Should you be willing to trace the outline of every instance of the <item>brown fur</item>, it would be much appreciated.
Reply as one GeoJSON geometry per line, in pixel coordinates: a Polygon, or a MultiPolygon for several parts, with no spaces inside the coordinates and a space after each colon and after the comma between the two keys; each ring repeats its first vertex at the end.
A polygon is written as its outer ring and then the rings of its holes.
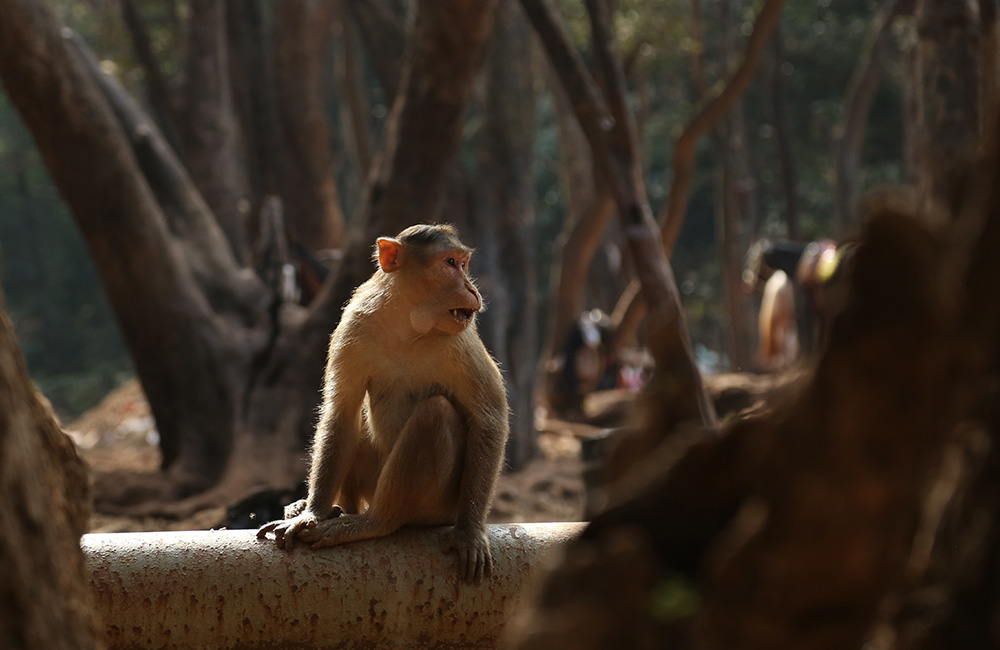
{"type": "Polygon", "coordinates": [[[485,523],[508,432],[508,408],[501,374],[478,336],[474,314],[482,308],[482,299],[465,271],[472,251],[463,245],[451,226],[412,226],[393,238],[379,238],[376,256],[380,267],[368,281],[358,287],[331,339],[323,391],[324,400],[314,442],[307,500],[290,506],[285,518],[260,527],[258,538],[274,531],[279,547],[290,548],[297,537],[317,548],[388,535],[404,525],[453,525],[447,550],[457,550],[460,574],[468,581],[479,582],[493,571],[485,523]]]}

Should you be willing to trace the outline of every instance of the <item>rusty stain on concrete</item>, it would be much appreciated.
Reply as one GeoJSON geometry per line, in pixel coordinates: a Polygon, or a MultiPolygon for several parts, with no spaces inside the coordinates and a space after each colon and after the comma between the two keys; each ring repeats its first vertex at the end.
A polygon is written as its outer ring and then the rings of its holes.
{"type": "Polygon", "coordinates": [[[255,530],[100,534],[85,535],[82,544],[87,559],[98,615],[104,620],[108,648],[261,650],[272,648],[346,649],[351,648],[495,648],[508,616],[550,553],[583,531],[580,523],[491,525],[489,529],[495,575],[479,586],[459,583],[455,557],[442,551],[441,529],[408,530],[387,538],[314,551],[303,545],[285,553],[271,541],[256,540],[255,530]]]}

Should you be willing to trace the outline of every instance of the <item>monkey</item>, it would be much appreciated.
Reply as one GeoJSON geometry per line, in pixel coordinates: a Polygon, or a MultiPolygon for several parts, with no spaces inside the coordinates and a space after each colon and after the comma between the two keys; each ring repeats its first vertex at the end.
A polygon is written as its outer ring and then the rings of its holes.
{"type": "Polygon", "coordinates": [[[477,333],[476,314],[483,309],[483,300],[467,271],[473,250],[461,243],[457,230],[449,225],[414,225],[393,237],[378,237],[373,257],[377,264],[374,274],[356,289],[330,339],[319,418],[311,452],[307,498],[287,507],[284,519],[267,523],[258,530],[258,539],[273,532],[278,546],[289,551],[295,538],[318,548],[386,536],[405,526],[452,526],[445,534],[444,552],[457,552],[460,578],[477,585],[492,574],[493,565],[485,524],[509,431],[509,409],[501,372],[477,333]]]}

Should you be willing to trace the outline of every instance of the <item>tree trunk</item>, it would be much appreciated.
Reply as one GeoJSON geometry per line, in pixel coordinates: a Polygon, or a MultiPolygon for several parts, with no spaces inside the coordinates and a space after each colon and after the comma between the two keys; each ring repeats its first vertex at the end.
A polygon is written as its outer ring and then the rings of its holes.
{"type": "Polygon", "coordinates": [[[480,182],[477,215],[486,234],[480,246],[494,248],[499,263],[487,294],[491,306],[483,315],[482,338],[503,369],[511,411],[511,435],[508,441],[506,456],[508,468],[519,470],[536,451],[534,407],[537,348],[537,313],[535,259],[533,242],[535,182],[532,172],[534,150],[536,101],[534,89],[532,33],[519,5],[505,2],[498,6],[491,46],[487,60],[482,136],[478,165],[480,182]]]}
{"type": "Polygon", "coordinates": [[[283,161],[279,186],[291,238],[312,250],[338,248],[345,244],[344,225],[334,175],[333,155],[322,92],[326,54],[329,46],[335,7],[335,0],[286,0],[274,4],[274,40],[276,93],[279,115],[283,161]]]}
{"type": "Polygon", "coordinates": [[[279,142],[274,61],[272,55],[272,41],[262,0],[227,0],[226,6],[230,77],[235,110],[240,128],[241,140],[245,145],[244,149],[250,197],[250,222],[248,226],[248,244],[256,246],[259,234],[258,216],[265,196],[277,195],[280,166],[278,159],[279,142]]]}
{"type": "Polygon", "coordinates": [[[913,12],[917,0],[886,0],[877,12],[853,73],[845,97],[842,118],[834,129],[835,209],[835,234],[842,237],[848,233],[855,220],[859,190],[858,170],[863,142],[870,109],[884,68],[892,35],[891,28],[896,18],[913,12]]]}
{"type": "MultiPolygon", "coordinates": [[[[688,194],[693,178],[694,165],[698,142],[703,135],[712,131],[727,114],[754,78],[765,47],[779,22],[784,0],[766,0],[757,16],[740,65],[720,92],[713,96],[703,98],[700,109],[687,125],[675,144],[673,156],[673,175],[670,191],[659,215],[660,231],[663,249],[668,257],[672,254],[687,210],[688,194]]],[[[644,310],[641,304],[633,306],[620,304],[615,311],[630,317],[622,323],[639,323],[644,310]]],[[[696,64],[695,73],[696,85],[704,85],[704,69],[696,64]]],[[[619,331],[622,339],[630,339],[634,331],[619,331]]],[[[635,296],[634,300],[645,300],[638,292],[628,291],[627,295],[635,296]]],[[[700,15],[700,3],[693,3],[694,14],[700,15]]]]}
{"type": "Polygon", "coordinates": [[[607,6],[600,0],[588,2],[593,44],[600,71],[607,86],[610,112],[606,109],[598,91],[549,0],[522,0],[522,4],[540,37],[566,91],[589,144],[597,167],[608,182],[616,203],[632,260],[646,300],[650,306],[651,320],[663,346],[657,372],[674,380],[674,390],[667,399],[674,407],[674,424],[692,418],[700,420],[711,427],[715,425],[714,409],[705,392],[695,361],[672,271],[659,244],[655,225],[645,192],[634,123],[626,105],[624,79],[621,63],[611,48],[610,19],[607,6]]]}
{"type": "Polygon", "coordinates": [[[995,126],[995,122],[992,118],[1000,108],[1000,22],[998,22],[998,0],[978,0],[979,9],[981,48],[981,111],[984,117],[983,132],[987,134],[987,141],[992,141],[988,128],[995,126]]]}
{"type": "Polygon", "coordinates": [[[7,648],[43,648],[57,650],[98,649],[97,626],[91,607],[91,595],[79,541],[87,527],[91,505],[87,470],[70,439],[61,431],[52,412],[30,380],[0,294],[0,518],[4,531],[0,538],[0,563],[4,568],[4,578],[0,583],[0,646],[7,648]]]}
{"type": "Polygon", "coordinates": [[[184,65],[184,82],[181,93],[179,130],[192,178],[222,229],[237,261],[243,264],[248,258],[245,219],[246,209],[240,207],[247,194],[247,181],[243,171],[237,125],[234,117],[228,61],[225,3],[214,0],[191,0],[187,47],[184,65]]]}
{"type": "MultiPolygon", "coordinates": [[[[774,135],[779,157],[785,206],[786,237],[795,240],[801,239],[799,220],[797,173],[792,149],[785,103],[782,66],[785,61],[781,32],[777,27],[772,42],[772,55],[769,73],[769,96],[774,125],[774,135]]],[[[758,218],[751,231],[751,241],[755,241],[760,235],[761,220],[758,218]]]]}
{"type": "MultiPolygon", "coordinates": [[[[926,517],[955,493],[940,483],[929,490],[951,436],[987,428],[994,439],[998,422],[994,386],[1000,325],[1000,270],[995,252],[1000,243],[1000,181],[995,163],[969,186],[972,196],[987,200],[963,214],[971,218],[943,238],[930,231],[904,203],[886,203],[872,216],[847,269],[845,305],[832,324],[830,340],[814,369],[772,411],[734,423],[718,437],[689,436],[670,439],[652,453],[620,489],[621,503],[596,516],[520,620],[518,648],[654,647],[772,649],[826,648],[993,647],[997,640],[988,631],[995,618],[996,563],[971,562],[967,576],[983,588],[956,602],[940,602],[938,590],[913,592],[914,601],[929,603],[933,614],[955,617],[955,624],[972,623],[972,629],[950,628],[936,638],[939,645],[917,646],[907,630],[884,619],[897,611],[905,579],[918,565],[913,561],[927,542],[957,557],[967,552],[962,537],[943,537],[926,517]]],[[[989,497],[964,519],[974,537],[996,541],[996,473],[989,497]]],[[[653,387],[644,396],[647,432],[658,426],[663,394],[653,387]]]]}
{"type": "MultiPolygon", "coordinates": [[[[565,198],[566,214],[561,233],[554,243],[550,275],[547,322],[538,376],[545,382],[545,394],[550,406],[576,408],[575,398],[561,394],[559,380],[562,376],[565,345],[571,329],[585,307],[585,288],[594,257],[615,214],[614,199],[594,169],[594,163],[586,140],[575,117],[565,92],[556,84],[551,89],[555,106],[559,143],[559,162],[560,184],[565,198]]],[[[553,73],[552,78],[558,84],[558,79],[553,73]]]]}
{"type": "MultiPolygon", "coordinates": [[[[340,107],[341,132],[345,141],[345,148],[352,164],[354,182],[352,188],[359,194],[371,166],[374,153],[374,140],[371,121],[371,101],[364,80],[364,69],[360,54],[359,28],[352,9],[353,3],[338,0],[339,34],[336,56],[336,74],[338,91],[341,98],[340,107]]],[[[357,195],[350,197],[356,204],[357,195]]],[[[345,206],[345,211],[350,212],[350,208],[345,206]]],[[[352,204],[345,199],[345,205],[352,204]]]]}
{"type": "Polygon", "coordinates": [[[662,228],[662,238],[665,251],[670,255],[676,242],[686,212],[698,141],[729,113],[733,105],[744,92],[755,76],[764,50],[780,20],[784,0],[765,0],[758,13],[741,62],[739,66],[719,93],[703,101],[695,116],[687,125],[675,144],[673,156],[673,175],[670,192],[658,219],[662,228]]]}
{"type": "Polygon", "coordinates": [[[928,207],[954,214],[963,177],[980,141],[980,48],[979,28],[969,2],[949,0],[919,0],[917,8],[918,42],[917,63],[920,82],[918,147],[921,151],[918,172],[918,189],[922,203],[928,207]]]}
{"type": "MultiPolygon", "coordinates": [[[[743,289],[742,276],[743,253],[746,249],[740,234],[742,222],[754,220],[753,212],[747,213],[746,208],[753,205],[757,192],[742,193],[741,187],[755,184],[750,176],[744,124],[742,102],[738,99],[733,102],[729,115],[714,129],[713,140],[715,147],[716,189],[715,193],[716,237],[723,292],[729,324],[729,362],[734,371],[749,369],[751,361],[749,327],[750,304],[743,289]]],[[[735,53],[734,37],[730,3],[725,1],[720,3],[720,28],[722,32],[720,54],[723,69],[730,69],[735,53]]]]}

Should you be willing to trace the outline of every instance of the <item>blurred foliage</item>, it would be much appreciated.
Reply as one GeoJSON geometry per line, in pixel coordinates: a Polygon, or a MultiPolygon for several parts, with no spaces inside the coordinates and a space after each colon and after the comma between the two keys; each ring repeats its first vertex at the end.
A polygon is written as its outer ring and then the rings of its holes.
{"type": "MultiPolygon", "coordinates": [[[[86,249],[13,108],[0,93],[0,254],[6,299],[33,376],[64,414],[73,415],[93,404],[100,395],[131,372],[128,357],[86,249]]],[[[802,224],[807,236],[823,236],[831,230],[833,179],[831,132],[841,113],[843,96],[862,43],[878,4],[877,0],[788,0],[782,21],[784,100],[794,152],[802,224]]],[[[614,23],[620,51],[633,61],[630,76],[632,106],[645,117],[641,125],[647,187],[654,212],[665,202],[671,180],[672,145],[698,104],[691,82],[691,54],[704,50],[709,85],[722,81],[728,68],[719,58],[719,8],[724,3],[702,0],[704,44],[690,37],[691,0],[618,0],[614,23]]],[[[721,350],[725,326],[714,231],[713,156],[709,138],[701,141],[688,213],[672,263],[682,292],[694,341],[709,352],[721,350]]],[[[747,142],[764,234],[783,234],[784,206],[769,90],[761,73],[744,98],[747,142]]],[[[50,0],[64,21],[82,33],[140,100],[145,97],[144,73],[135,60],[116,0],[50,0]]],[[[547,92],[539,92],[535,169],[538,192],[536,234],[540,291],[546,291],[553,243],[562,228],[565,212],[557,175],[558,141],[553,102],[547,92]]],[[[881,85],[871,115],[863,157],[862,185],[903,181],[902,113],[897,56],[881,85]]],[[[161,66],[171,76],[179,65],[178,17],[185,16],[186,2],[142,0],[141,4],[161,66]]],[[[589,30],[584,2],[563,0],[559,4],[576,44],[589,59],[589,30]]],[[[739,56],[762,0],[730,0],[739,56]]],[[[348,218],[358,197],[358,173],[345,167],[347,156],[339,155],[337,172],[348,218]]],[[[329,81],[331,137],[336,151],[343,151],[338,104],[329,81]]],[[[378,126],[387,111],[371,70],[373,124],[378,126]]],[[[540,89],[549,81],[544,73],[539,79],[540,89]]]]}

